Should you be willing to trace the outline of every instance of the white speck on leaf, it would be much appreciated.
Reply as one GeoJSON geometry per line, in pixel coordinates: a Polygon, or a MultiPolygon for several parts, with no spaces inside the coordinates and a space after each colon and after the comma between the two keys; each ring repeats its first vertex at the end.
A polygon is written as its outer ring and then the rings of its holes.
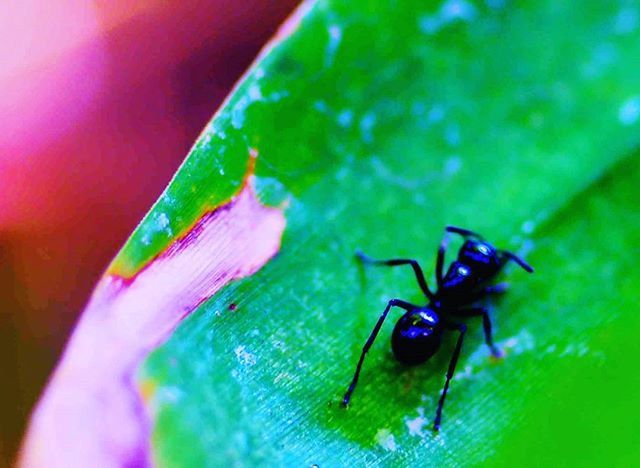
{"type": "Polygon", "coordinates": [[[620,122],[624,125],[631,125],[635,123],[640,115],[640,97],[636,96],[625,101],[621,106],[619,110],[618,117],[620,122]]]}
{"type": "Polygon", "coordinates": [[[340,27],[336,25],[331,25],[329,28],[329,34],[331,39],[335,41],[339,41],[342,37],[342,33],[340,27]]]}
{"type": "Polygon", "coordinates": [[[389,430],[390,429],[382,428],[377,431],[375,437],[375,441],[383,448],[388,451],[397,451],[397,445],[395,439],[393,435],[389,430]]]}
{"type": "Polygon", "coordinates": [[[445,132],[445,139],[447,143],[451,146],[457,146],[460,144],[461,140],[459,128],[456,124],[451,124],[446,127],[445,132]]]}
{"type": "Polygon", "coordinates": [[[449,177],[454,175],[459,172],[462,167],[462,160],[459,156],[455,155],[450,157],[445,161],[444,170],[444,175],[449,177]]]}
{"type": "MultiPolygon", "coordinates": [[[[464,369],[455,373],[453,379],[456,381],[470,379],[474,377],[489,365],[490,361],[489,357],[490,353],[486,344],[482,343],[469,357],[465,365],[464,369]]],[[[533,336],[527,329],[521,329],[517,334],[497,343],[498,347],[507,355],[519,355],[532,350],[535,348],[535,341],[533,336]]]]}
{"type": "Polygon", "coordinates": [[[443,5],[441,9],[441,15],[445,20],[450,21],[456,19],[460,19],[468,21],[472,20],[476,14],[476,10],[474,5],[465,0],[447,0],[443,5]]]}
{"type": "Polygon", "coordinates": [[[439,11],[434,15],[423,15],[418,20],[418,24],[421,31],[426,34],[433,34],[454,21],[470,21],[474,19],[476,15],[476,9],[474,5],[465,0],[447,0],[442,5],[439,11]]]}
{"type": "Polygon", "coordinates": [[[437,16],[434,17],[429,15],[425,15],[419,18],[419,27],[422,32],[426,34],[432,34],[438,31],[441,27],[440,22],[437,16]]]}
{"type": "Polygon", "coordinates": [[[270,102],[277,102],[289,96],[289,92],[285,90],[281,90],[281,91],[271,93],[266,99],[270,102]]]}
{"type": "Polygon", "coordinates": [[[170,222],[169,218],[166,213],[160,213],[156,215],[156,232],[164,231],[167,235],[172,236],[172,231],[170,226],[170,222]]]}
{"type": "Polygon", "coordinates": [[[439,105],[434,105],[430,110],[427,117],[429,123],[436,123],[442,121],[444,117],[445,113],[443,107],[439,105]]]}
{"type": "Polygon", "coordinates": [[[618,52],[614,45],[610,43],[601,43],[596,46],[592,53],[589,61],[582,67],[583,73],[587,78],[596,78],[602,75],[608,67],[615,63],[618,57],[618,52]]]}
{"type": "Polygon", "coordinates": [[[286,344],[282,341],[277,339],[273,339],[272,342],[273,347],[283,352],[287,350],[286,344]]]}
{"type": "Polygon", "coordinates": [[[327,65],[332,64],[335,57],[336,52],[340,44],[342,37],[342,31],[338,25],[330,25],[328,29],[329,37],[329,42],[327,48],[325,63],[327,65]]]}
{"type": "Polygon", "coordinates": [[[535,247],[535,243],[530,239],[526,239],[522,242],[520,250],[518,248],[517,254],[522,257],[526,257],[531,252],[532,252],[535,247]]]}
{"type": "Polygon", "coordinates": [[[231,112],[231,122],[234,128],[240,129],[244,123],[245,119],[245,112],[250,102],[248,96],[244,94],[233,108],[231,112]]]}
{"type": "Polygon", "coordinates": [[[341,127],[348,127],[352,124],[353,115],[352,111],[351,111],[347,109],[340,112],[337,117],[338,123],[341,127]]]}
{"type": "Polygon", "coordinates": [[[313,105],[314,109],[315,109],[323,113],[326,113],[328,109],[326,102],[322,100],[316,100],[313,105]]]}
{"type": "MultiPolygon", "coordinates": [[[[254,102],[262,100],[263,96],[259,86],[255,82],[249,86],[246,94],[240,98],[231,111],[231,122],[234,128],[239,129],[242,127],[245,121],[245,115],[249,106],[254,102]]],[[[278,100],[282,96],[278,96],[274,99],[272,95],[269,99],[278,100]]]]}
{"type": "Polygon", "coordinates": [[[535,227],[535,222],[531,220],[527,220],[522,224],[521,229],[525,234],[530,234],[534,231],[535,227]]]}
{"type": "Polygon", "coordinates": [[[628,34],[632,32],[638,27],[639,21],[639,15],[637,9],[628,6],[621,9],[616,16],[614,24],[614,29],[617,34],[624,35],[628,34]]]}
{"type": "Polygon", "coordinates": [[[338,170],[335,174],[335,179],[339,181],[341,181],[345,179],[349,174],[349,170],[345,167],[342,167],[338,169],[338,170]]]}
{"type": "Polygon", "coordinates": [[[261,91],[258,85],[257,84],[253,84],[249,87],[248,92],[249,98],[253,101],[257,101],[261,99],[262,97],[261,91]]]}
{"type": "Polygon", "coordinates": [[[453,380],[464,380],[472,377],[473,373],[473,369],[471,365],[466,365],[463,370],[458,370],[454,375],[453,380]]]}
{"type": "Polygon", "coordinates": [[[278,373],[274,379],[274,384],[278,384],[279,382],[283,380],[287,380],[289,378],[289,374],[288,374],[285,372],[280,372],[282,373],[278,373]]]}
{"type": "Polygon", "coordinates": [[[179,388],[175,386],[164,386],[160,392],[158,399],[167,402],[175,403],[182,399],[185,393],[179,388]]]}
{"type": "Polygon", "coordinates": [[[583,357],[589,353],[589,347],[584,343],[570,343],[564,350],[560,355],[560,357],[570,356],[574,356],[583,357]]]}
{"type": "Polygon", "coordinates": [[[371,143],[373,140],[372,130],[376,122],[376,118],[374,114],[369,112],[365,114],[362,118],[360,122],[360,128],[362,135],[363,140],[367,143],[371,143]]]}
{"type": "Polygon", "coordinates": [[[160,213],[158,216],[158,224],[161,229],[165,229],[168,225],[169,227],[169,220],[168,216],[164,213],[160,213]]]}
{"type": "Polygon", "coordinates": [[[534,337],[525,329],[523,329],[518,332],[518,334],[505,340],[502,344],[499,344],[505,352],[511,353],[517,355],[521,354],[524,352],[534,349],[534,337]]]}
{"type": "Polygon", "coordinates": [[[247,351],[245,345],[241,345],[235,348],[234,352],[239,363],[246,366],[252,366],[256,364],[256,357],[252,354],[247,351]]]}
{"type": "Polygon", "coordinates": [[[424,408],[420,407],[416,410],[418,411],[418,416],[412,419],[408,418],[405,418],[405,423],[409,431],[409,436],[418,436],[423,437],[424,435],[423,428],[431,422],[424,416],[424,408]]]}

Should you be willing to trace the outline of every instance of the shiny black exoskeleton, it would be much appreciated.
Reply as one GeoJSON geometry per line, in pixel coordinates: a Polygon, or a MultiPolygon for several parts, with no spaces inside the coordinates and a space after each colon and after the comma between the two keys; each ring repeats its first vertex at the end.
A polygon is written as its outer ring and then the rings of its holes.
{"type": "Polygon", "coordinates": [[[399,299],[390,300],[364,346],[351,383],[343,399],[343,405],[347,406],[357,383],[364,359],[391,308],[398,307],[406,311],[396,324],[392,336],[392,349],[395,356],[402,363],[413,365],[425,362],[439,350],[444,330],[458,331],[459,335],[447,370],[445,384],[439,400],[433,430],[439,430],[444,402],[459,356],[467,327],[459,320],[470,317],[482,317],[485,340],[494,356],[501,357],[501,352],[493,343],[491,322],[487,308],[472,305],[490,295],[502,293],[507,289],[505,284],[490,285],[508,261],[513,261],[530,273],[534,270],[523,260],[511,252],[495,248],[478,234],[468,230],[448,225],[438,251],[435,271],[437,286],[435,293],[431,292],[424,277],[422,269],[416,260],[405,259],[375,260],[358,251],[356,255],[363,263],[389,266],[410,265],[413,269],[418,283],[429,302],[424,306],[414,305],[399,299]],[[457,259],[443,273],[446,247],[448,243],[448,233],[455,233],[464,237],[465,241],[458,253],[457,259]]]}

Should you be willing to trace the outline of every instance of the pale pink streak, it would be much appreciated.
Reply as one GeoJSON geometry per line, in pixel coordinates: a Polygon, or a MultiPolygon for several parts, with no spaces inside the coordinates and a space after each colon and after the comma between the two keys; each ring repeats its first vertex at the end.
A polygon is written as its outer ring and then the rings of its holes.
{"type": "Polygon", "coordinates": [[[135,371],[148,353],[164,341],[186,315],[230,281],[253,274],[278,252],[285,223],[282,209],[265,207],[258,201],[253,191],[250,181],[238,195],[227,204],[204,216],[192,230],[151,263],[131,281],[106,275],[97,287],[73,334],[62,359],[32,417],[30,427],[21,452],[21,465],[31,467],[75,467],[144,466],[152,464],[150,445],[151,422],[134,382],[135,371]]]}

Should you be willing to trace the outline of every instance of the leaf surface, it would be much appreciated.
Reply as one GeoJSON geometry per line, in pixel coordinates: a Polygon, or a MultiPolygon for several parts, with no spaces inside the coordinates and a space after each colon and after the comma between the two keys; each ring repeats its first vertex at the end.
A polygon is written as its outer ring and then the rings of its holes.
{"type": "Polygon", "coordinates": [[[182,168],[109,270],[129,278],[194,224],[205,211],[233,197],[240,188],[250,151],[258,153],[255,183],[259,198],[267,205],[285,207],[286,227],[279,254],[254,275],[232,283],[205,302],[147,362],[138,377],[154,419],[153,452],[158,464],[199,466],[235,463],[272,465],[427,464],[526,463],[532,450],[541,461],[623,462],[637,459],[639,443],[632,429],[639,419],[634,365],[638,272],[633,269],[638,242],[638,122],[640,103],[637,74],[631,65],[640,60],[640,43],[634,7],[593,0],[578,9],[564,2],[545,1],[472,3],[465,0],[390,2],[355,0],[308,3],[251,70],[201,136],[182,168]],[[349,411],[338,407],[368,334],[389,298],[423,301],[409,270],[360,269],[352,256],[357,247],[376,257],[415,257],[430,275],[444,224],[458,224],[481,232],[500,246],[522,252],[537,269],[532,277],[516,269],[506,272],[512,290],[493,306],[497,339],[508,355],[492,362],[482,342],[480,323],[472,325],[445,409],[441,434],[429,430],[452,343],[424,366],[407,369],[394,362],[388,350],[392,316],[370,352],[349,411]]]}

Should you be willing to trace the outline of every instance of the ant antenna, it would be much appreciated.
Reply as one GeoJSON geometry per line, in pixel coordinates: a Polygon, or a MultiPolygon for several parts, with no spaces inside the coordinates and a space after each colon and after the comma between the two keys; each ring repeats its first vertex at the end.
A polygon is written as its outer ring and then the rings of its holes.
{"type": "Polygon", "coordinates": [[[534,269],[522,259],[516,255],[511,252],[507,251],[500,251],[500,253],[509,259],[515,262],[526,271],[530,273],[531,273],[535,270],[534,269]]]}
{"type": "Polygon", "coordinates": [[[449,226],[445,227],[446,232],[449,232],[458,234],[466,238],[471,237],[476,238],[480,240],[484,240],[482,236],[479,234],[472,231],[454,226],[449,226]]]}

